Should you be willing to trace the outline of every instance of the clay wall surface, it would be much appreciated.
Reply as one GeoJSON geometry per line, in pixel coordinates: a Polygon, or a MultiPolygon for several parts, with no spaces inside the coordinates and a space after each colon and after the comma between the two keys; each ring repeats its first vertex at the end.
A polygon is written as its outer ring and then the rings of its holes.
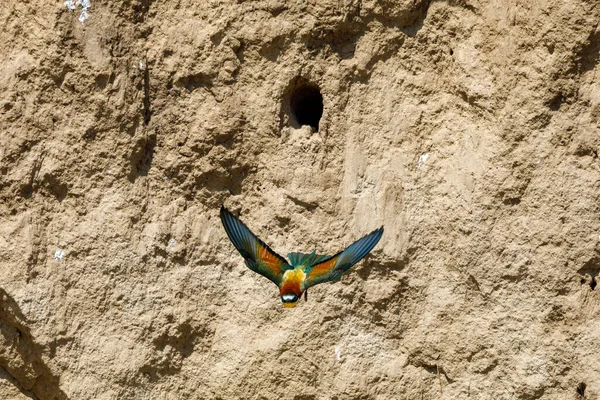
{"type": "Polygon", "coordinates": [[[0,398],[52,400],[107,399],[495,399],[600,399],[600,275],[600,3],[595,0],[384,0],[93,0],[84,24],[59,0],[1,0],[0,13],[0,398]],[[318,285],[293,309],[282,308],[275,285],[248,269],[220,226],[219,208],[224,203],[278,254],[299,251],[332,254],[383,224],[386,233],[370,255],[335,283],[318,285]],[[295,89],[307,84],[321,91],[324,107],[317,131],[297,123],[290,108],[295,89]]]}

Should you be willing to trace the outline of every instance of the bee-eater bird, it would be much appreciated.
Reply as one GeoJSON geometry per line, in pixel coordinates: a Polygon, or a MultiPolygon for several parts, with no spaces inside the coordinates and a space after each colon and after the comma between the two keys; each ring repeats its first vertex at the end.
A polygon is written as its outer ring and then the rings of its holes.
{"type": "Polygon", "coordinates": [[[347,271],[369,253],[379,241],[383,233],[383,226],[355,242],[342,251],[332,256],[317,255],[316,250],[309,254],[294,252],[288,254],[289,263],[250,231],[248,227],[223,206],[220,210],[220,217],[229,238],[244,259],[248,268],[266,277],[278,286],[283,307],[289,308],[294,307],[304,292],[306,300],[306,292],[309,287],[321,283],[339,280],[343,273],[347,271]]]}

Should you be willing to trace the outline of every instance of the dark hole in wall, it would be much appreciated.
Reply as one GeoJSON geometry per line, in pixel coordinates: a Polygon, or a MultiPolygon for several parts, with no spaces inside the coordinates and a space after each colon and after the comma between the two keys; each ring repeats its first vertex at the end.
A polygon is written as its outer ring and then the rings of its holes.
{"type": "Polygon", "coordinates": [[[558,111],[561,107],[561,106],[565,99],[562,93],[558,93],[550,100],[549,105],[550,110],[554,111],[558,111]]]}
{"type": "Polygon", "coordinates": [[[319,123],[323,113],[323,99],[319,87],[313,84],[302,84],[294,89],[291,95],[290,104],[290,110],[295,123],[299,126],[308,125],[312,127],[315,132],[319,130],[319,123]]]}
{"type": "Polygon", "coordinates": [[[587,282],[592,290],[595,290],[597,283],[597,278],[600,273],[600,258],[595,256],[589,260],[577,271],[581,275],[581,283],[582,285],[587,282]],[[589,276],[589,279],[585,276],[589,276]]]}
{"type": "Polygon", "coordinates": [[[584,397],[585,394],[586,384],[582,382],[578,385],[577,389],[577,393],[580,397],[584,397]]]}

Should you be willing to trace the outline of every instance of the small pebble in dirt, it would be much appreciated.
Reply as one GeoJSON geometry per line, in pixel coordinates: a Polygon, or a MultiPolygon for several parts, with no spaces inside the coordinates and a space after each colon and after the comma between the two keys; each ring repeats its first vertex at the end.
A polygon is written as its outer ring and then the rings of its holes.
{"type": "Polygon", "coordinates": [[[420,155],[417,165],[417,169],[418,169],[425,164],[425,163],[428,159],[429,158],[429,154],[427,153],[420,155]]]}
{"type": "Polygon", "coordinates": [[[91,6],[91,0],[67,0],[63,3],[70,11],[74,11],[77,6],[81,6],[81,11],[80,15],[78,19],[83,25],[85,21],[89,18],[88,10],[91,6]]]}
{"type": "Polygon", "coordinates": [[[54,254],[54,258],[61,262],[63,258],[65,253],[64,252],[62,249],[58,248],[55,252],[54,254]]]}

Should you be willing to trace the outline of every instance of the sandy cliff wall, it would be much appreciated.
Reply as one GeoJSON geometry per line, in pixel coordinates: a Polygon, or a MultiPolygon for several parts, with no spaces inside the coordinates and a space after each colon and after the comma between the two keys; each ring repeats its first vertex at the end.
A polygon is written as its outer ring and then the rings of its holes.
{"type": "Polygon", "coordinates": [[[600,288],[594,290],[600,269],[600,4],[596,1],[458,0],[454,1],[280,0],[93,1],[84,27],[60,0],[5,0],[0,7],[0,398],[18,399],[360,399],[600,399],[600,288]],[[336,284],[319,285],[293,310],[281,308],[275,285],[247,269],[220,226],[217,209],[224,202],[277,252],[316,250],[331,254],[382,224],[386,233],[372,254],[336,284]],[[321,92],[324,106],[317,133],[299,126],[290,106],[296,90],[304,85],[321,92]]]}

